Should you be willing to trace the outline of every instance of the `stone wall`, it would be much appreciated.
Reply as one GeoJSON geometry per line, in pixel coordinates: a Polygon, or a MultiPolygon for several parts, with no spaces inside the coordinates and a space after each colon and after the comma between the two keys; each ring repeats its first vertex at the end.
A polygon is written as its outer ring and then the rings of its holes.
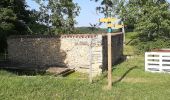
{"type": "MultiPolygon", "coordinates": [[[[120,61],[120,59],[123,55],[123,34],[119,33],[113,33],[112,36],[112,65],[114,65],[119,59],[120,61]]],[[[103,64],[104,68],[103,66],[104,69],[103,70],[107,69],[108,63],[108,59],[107,61],[108,55],[107,51],[108,52],[107,37],[107,35],[103,35],[103,41],[102,39],[103,43],[103,46],[102,44],[103,48],[103,64]]]]}
{"type": "MultiPolygon", "coordinates": [[[[66,67],[73,68],[78,71],[88,73],[89,71],[90,63],[92,66],[93,76],[94,76],[101,73],[102,71],[103,70],[107,68],[107,39],[106,34],[96,34],[98,35],[90,34],[79,34],[75,35],[71,34],[70,35],[52,36],[13,36],[8,38],[8,49],[9,59],[12,61],[20,63],[37,65],[38,66],[42,67],[53,66],[60,66],[66,67]]],[[[112,37],[112,48],[113,54],[112,52],[113,59],[113,63],[122,56],[123,48],[123,40],[122,34],[118,33],[120,34],[113,34],[112,37]]]]}

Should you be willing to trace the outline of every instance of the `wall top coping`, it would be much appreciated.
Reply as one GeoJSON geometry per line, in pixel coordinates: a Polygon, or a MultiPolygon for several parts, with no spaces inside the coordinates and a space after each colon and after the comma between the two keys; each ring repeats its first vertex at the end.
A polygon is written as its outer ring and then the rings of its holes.
{"type": "MultiPolygon", "coordinates": [[[[56,35],[15,35],[8,37],[8,39],[12,39],[23,38],[94,38],[100,35],[105,36],[107,36],[107,33],[102,33],[100,34],[70,34],[56,35]]],[[[114,36],[122,34],[122,32],[118,32],[120,33],[113,33],[110,35],[114,36]]]]}

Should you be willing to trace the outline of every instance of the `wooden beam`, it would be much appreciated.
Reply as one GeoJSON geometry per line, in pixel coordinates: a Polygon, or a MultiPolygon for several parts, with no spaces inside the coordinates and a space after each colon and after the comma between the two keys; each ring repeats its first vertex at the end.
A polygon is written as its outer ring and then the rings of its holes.
{"type": "Polygon", "coordinates": [[[92,83],[93,83],[92,74],[92,39],[91,37],[90,43],[89,47],[90,46],[89,50],[90,58],[90,65],[89,68],[90,66],[89,71],[89,82],[92,83]]]}
{"type": "Polygon", "coordinates": [[[111,44],[112,46],[111,39],[111,33],[108,33],[108,89],[111,89],[112,87],[112,49],[111,46],[112,48],[111,44]]]}

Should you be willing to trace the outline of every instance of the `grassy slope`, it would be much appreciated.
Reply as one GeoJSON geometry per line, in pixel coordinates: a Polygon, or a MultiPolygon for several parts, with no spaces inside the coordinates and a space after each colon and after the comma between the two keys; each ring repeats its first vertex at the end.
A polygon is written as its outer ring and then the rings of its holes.
{"type": "MultiPolygon", "coordinates": [[[[113,74],[113,86],[112,90],[108,91],[109,90],[105,90],[105,85],[107,84],[106,77],[102,76],[96,79],[94,83],[92,84],[88,83],[88,81],[84,75],[83,76],[79,74],[76,73],[64,78],[51,76],[48,75],[44,76],[18,76],[14,74],[4,71],[0,71],[0,99],[5,100],[12,100],[10,99],[19,100],[58,100],[62,99],[71,100],[90,100],[145,100],[169,100],[170,98],[169,93],[170,95],[170,89],[169,85],[170,81],[170,76],[169,74],[165,74],[155,73],[144,72],[144,57],[142,56],[134,56],[134,58],[132,58],[122,63],[115,66],[114,65],[113,74]],[[80,79],[75,79],[78,78],[80,79]]],[[[125,54],[130,55],[134,55],[134,51],[133,53],[134,48],[130,46],[126,46],[125,50],[125,54]]]]}

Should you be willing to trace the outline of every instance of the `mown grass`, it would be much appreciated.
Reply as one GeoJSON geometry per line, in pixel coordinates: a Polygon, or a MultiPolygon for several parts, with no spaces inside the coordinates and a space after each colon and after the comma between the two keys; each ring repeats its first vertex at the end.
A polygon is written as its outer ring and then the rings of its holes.
{"type": "Polygon", "coordinates": [[[19,75],[6,71],[0,70],[0,100],[169,100],[170,98],[169,93],[170,95],[170,85],[169,87],[170,79],[170,74],[160,73],[150,73],[144,71],[144,56],[136,56],[134,52],[133,53],[134,48],[130,46],[125,48],[131,48],[131,50],[126,50],[126,55],[132,55],[133,57],[119,64],[114,66],[112,75],[113,77],[113,86],[111,90],[106,90],[107,81],[107,77],[103,74],[102,76],[95,78],[93,84],[88,82],[88,76],[83,74],[77,73],[72,74],[66,77],[56,77],[52,75],[39,75],[33,76],[19,75]]]}
{"type": "Polygon", "coordinates": [[[8,72],[4,71],[0,71],[0,99],[5,100],[61,100],[111,100],[166,100],[170,99],[169,95],[170,93],[170,89],[169,84],[170,80],[170,76],[169,74],[165,74],[155,73],[144,72],[143,61],[143,57],[136,57],[138,58],[133,58],[115,66],[113,70],[113,86],[112,90],[106,90],[105,87],[107,84],[107,78],[103,76],[102,76],[95,80],[93,84],[90,84],[87,79],[87,78],[82,76],[78,74],[76,74],[66,77],[44,76],[36,75],[38,76],[19,76],[15,74],[8,72]]]}

